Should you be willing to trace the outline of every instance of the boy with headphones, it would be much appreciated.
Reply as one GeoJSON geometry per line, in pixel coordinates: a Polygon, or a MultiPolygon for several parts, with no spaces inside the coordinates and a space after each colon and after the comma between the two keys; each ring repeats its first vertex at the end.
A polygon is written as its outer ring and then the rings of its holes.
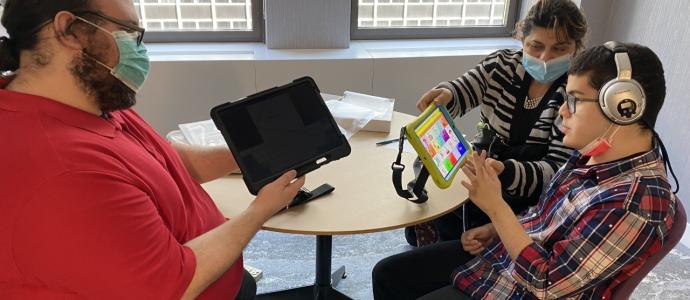
{"type": "Polygon", "coordinates": [[[373,272],[374,293],[375,299],[461,299],[476,298],[521,299],[549,298],[608,299],[616,285],[630,277],[644,261],[662,244],[673,225],[677,199],[666,175],[666,164],[673,174],[663,142],[653,129],[665,96],[665,81],[661,61],[649,48],[640,45],[611,42],[586,50],[574,59],[568,73],[567,100],[560,108],[564,145],[578,150],[545,187],[538,204],[516,217],[502,198],[500,182],[485,154],[473,154],[475,170],[464,169],[470,181],[462,181],[470,192],[470,199],[491,218],[492,223],[464,232],[460,244],[450,241],[416,249],[387,258],[378,263],[373,272]]]}

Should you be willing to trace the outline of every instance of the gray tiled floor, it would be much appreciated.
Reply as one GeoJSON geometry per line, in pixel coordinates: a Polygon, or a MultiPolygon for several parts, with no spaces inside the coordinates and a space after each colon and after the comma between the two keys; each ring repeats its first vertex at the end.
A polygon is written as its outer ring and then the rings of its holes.
{"type": "MultiPolygon", "coordinates": [[[[261,231],[245,250],[245,263],[263,269],[263,277],[258,283],[259,293],[301,286],[313,283],[315,272],[315,236],[283,234],[261,231]]],[[[354,299],[372,299],[371,288],[371,270],[375,263],[386,256],[410,249],[404,240],[402,229],[380,233],[344,236],[334,236],[333,241],[333,270],[342,265],[346,266],[348,276],[336,288],[354,299]]],[[[657,299],[690,299],[690,250],[679,245],[642,283],[634,293],[632,299],[648,300],[657,299]]]]}

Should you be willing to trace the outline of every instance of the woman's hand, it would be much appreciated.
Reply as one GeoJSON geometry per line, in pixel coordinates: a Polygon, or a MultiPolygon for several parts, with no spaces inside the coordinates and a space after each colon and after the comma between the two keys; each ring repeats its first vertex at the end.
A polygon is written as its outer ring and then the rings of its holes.
{"type": "Polygon", "coordinates": [[[447,105],[451,101],[453,96],[451,91],[445,88],[436,88],[430,90],[423,95],[418,101],[416,105],[419,111],[423,111],[433,102],[439,105],[447,105]]]}

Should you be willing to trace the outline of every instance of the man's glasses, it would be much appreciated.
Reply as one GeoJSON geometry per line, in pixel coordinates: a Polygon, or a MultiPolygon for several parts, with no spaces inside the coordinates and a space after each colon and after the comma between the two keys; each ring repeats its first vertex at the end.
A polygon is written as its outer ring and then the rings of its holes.
{"type": "Polygon", "coordinates": [[[576,111],[576,103],[579,102],[599,102],[599,100],[598,99],[588,98],[579,98],[572,95],[567,95],[566,99],[567,107],[568,105],[568,110],[570,114],[574,114],[576,111]]]}
{"type": "Polygon", "coordinates": [[[95,11],[77,11],[72,13],[78,16],[89,15],[93,15],[100,18],[115,24],[126,29],[127,32],[132,33],[137,33],[137,45],[141,45],[143,41],[144,33],[145,33],[145,29],[135,25],[129,24],[125,21],[116,19],[112,17],[103,14],[95,11]]]}

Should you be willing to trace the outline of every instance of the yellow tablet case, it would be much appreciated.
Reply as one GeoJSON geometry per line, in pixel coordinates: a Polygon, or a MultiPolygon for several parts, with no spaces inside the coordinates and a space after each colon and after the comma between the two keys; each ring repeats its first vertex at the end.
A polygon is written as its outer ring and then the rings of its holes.
{"type": "Polygon", "coordinates": [[[429,172],[430,176],[438,187],[444,189],[450,186],[455,176],[472,152],[472,147],[465,139],[463,135],[456,127],[451,116],[444,106],[434,105],[430,105],[419,117],[405,127],[406,134],[410,143],[417,153],[426,168],[429,172]]]}

